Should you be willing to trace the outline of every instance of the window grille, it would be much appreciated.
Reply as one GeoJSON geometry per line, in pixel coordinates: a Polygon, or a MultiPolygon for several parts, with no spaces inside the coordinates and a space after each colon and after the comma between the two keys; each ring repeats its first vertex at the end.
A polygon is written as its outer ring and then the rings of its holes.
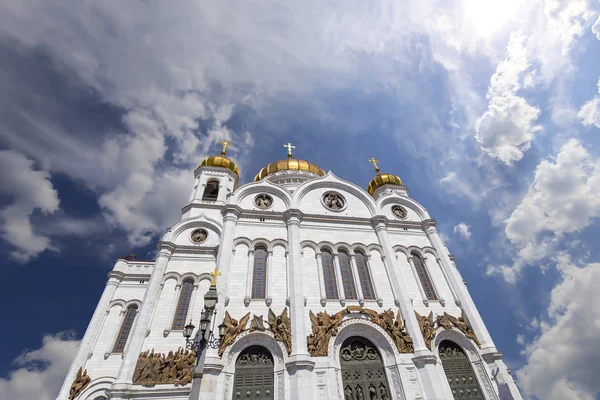
{"type": "Polygon", "coordinates": [[[181,288],[179,297],[172,325],[172,330],[183,330],[185,325],[189,307],[193,290],[193,286],[194,282],[190,279],[186,279],[183,283],[181,288]]]}
{"type": "Polygon", "coordinates": [[[345,251],[341,251],[337,254],[339,259],[341,276],[344,290],[344,294],[346,299],[357,299],[356,289],[351,267],[349,255],[345,251]]]}
{"type": "Polygon", "coordinates": [[[266,296],[266,278],[267,260],[268,254],[265,248],[261,247],[257,247],[254,252],[253,278],[252,283],[252,299],[264,299],[266,296]]]}
{"type": "Polygon", "coordinates": [[[335,270],[332,253],[327,250],[322,250],[322,265],[326,296],[327,299],[338,299],[339,297],[336,278],[335,274],[335,270]]]}
{"type": "Polygon", "coordinates": [[[412,253],[412,255],[416,271],[427,299],[432,300],[439,300],[435,292],[432,282],[423,262],[421,256],[416,253],[412,253]]]}
{"type": "Polygon", "coordinates": [[[137,312],[138,306],[136,305],[132,305],[128,307],[125,315],[115,343],[113,349],[113,353],[122,353],[124,349],[129,335],[137,312]]]}
{"type": "Polygon", "coordinates": [[[355,258],[363,296],[365,300],[375,300],[375,295],[371,278],[368,266],[366,262],[366,258],[363,253],[359,252],[355,252],[355,258]]]}

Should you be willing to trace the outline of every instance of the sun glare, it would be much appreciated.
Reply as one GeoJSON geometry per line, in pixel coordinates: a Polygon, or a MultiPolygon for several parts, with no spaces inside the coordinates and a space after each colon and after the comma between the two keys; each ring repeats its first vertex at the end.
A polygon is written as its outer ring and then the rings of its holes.
{"type": "Polygon", "coordinates": [[[479,35],[487,37],[496,33],[500,30],[511,20],[516,18],[521,0],[465,0],[463,4],[467,21],[471,24],[479,35]]]}

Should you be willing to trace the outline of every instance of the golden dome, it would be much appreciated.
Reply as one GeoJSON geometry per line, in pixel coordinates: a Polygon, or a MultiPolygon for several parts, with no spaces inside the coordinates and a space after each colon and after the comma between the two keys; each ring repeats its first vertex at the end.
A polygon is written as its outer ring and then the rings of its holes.
{"type": "Polygon", "coordinates": [[[303,171],[315,174],[320,176],[324,176],[326,175],[325,171],[320,168],[316,165],[304,160],[294,159],[288,158],[290,159],[276,161],[269,164],[265,167],[255,176],[254,181],[259,181],[271,174],[282,171],[290,170],[303,171]]]}
{"type": "Polygon", "coordinates": [[[235,163],[227,157],[223,156],[209,156],[201,162],[200,167],[204,166],[228,168],[236,174],[239,175],[239,170],[235,163]]]}
{"type": "Polygon", "coordinates": [[[371,196],[379,187],[390,184],[393,185],[403,185],[402,181],[398,176],[391,174],[384,174],[378,173],[369,184],[367,190],[371,196]]]}

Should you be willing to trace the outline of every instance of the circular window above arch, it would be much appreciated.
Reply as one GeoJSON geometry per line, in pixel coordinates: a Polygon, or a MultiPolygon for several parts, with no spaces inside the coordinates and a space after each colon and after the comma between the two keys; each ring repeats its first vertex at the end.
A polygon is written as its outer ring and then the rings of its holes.
{"type": "Polygon", "coordinates": [[[344,197],[340,193],[329,191],[323,194],[321,201],[324,207],[329,210],[337,212],[341,212],[347,207],[347,203],[344,197]]]}
{"type": "Polygon", "coordinates": [[[408,215],[407,209],[400,205],[394,205],[391,207],[391,211],[394,216],[400,219],[406,219],[408,215]]]}
{"type": "Polygon", "coordinates": [[[273,204],[273,199],[270,195],[266,194],[258,194],[254,199],[254,203],[258,208],[262,209],[266,209],[270,208],[273,204]]]}
{"type": "Polygon", "coordinates": [[[198,244],[202,243],[206,241],[208,237],[208,232],[204,229],[196,229],[191,233],[190,238],[190,239],[193,243],[198,244]]]}

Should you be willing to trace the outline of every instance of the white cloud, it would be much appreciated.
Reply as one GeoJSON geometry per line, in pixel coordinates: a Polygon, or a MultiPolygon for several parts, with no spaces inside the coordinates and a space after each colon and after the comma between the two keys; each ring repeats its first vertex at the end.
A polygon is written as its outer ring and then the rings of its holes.
{"type": "Polygon", "coordinates": [[[59,333],[57,334],[44,336],[42,347],[36,350],[28,350],[13,361],[13,365],[19,368],[10,372],[8,379],[0,378],[0,392],[4,398],[14,400],[54,400],[57,396],[72,361],[79,347],[80,342],[76,340],[68,333],[59,333]]]}
{"type": "Polygon", "coordinates": [[[536,107],[532,106],[522,97],[515,95],[521,87],[521,76],[530,66],[526,46],[527,40],[525,35],[520,31],[511,36],[507,49],[506,57],[498,65],[495,73],[491,79],[487,96],[489,100],[488,109],[476,122],[476,133],[475,137],[483,150],[493,157],[497,158],[506,164],[510,164],[521,159],[530,146],[535,133],[542,129],[534,123],[540,115],[540,110],[536,107]]]}
{"type": "MultiPolygon", "coordinates": [[[[600,128],[600,97],[596,95],[596,97],[582,105],[577,115],[581,120],[582,124],[585,126],[591,126],[593,125],[600,128]]],[[[598,85],[598,90],[600,93],[600,79],[598,85]]]]}
{"type": "Polygon", "coordinates": [[[459,235],[463,240],[469,240],[471,237],[470,226],[462,222],[460,223],[454,227],[453,231],[454,233],[459,235]]]}
{"type": "Polygon", "coordinates": [[[552,255],[560,242],[564,234],[582,230],[590,224],[593,218],[600,216],[600,160],[593,158],[577,140],[571,139],[560,150],[556,157],[541,161],[536,169],[534,180],[520,203],[506,221],[505,235],[516,250],[516,255],[514,265],[488,266],[487,274],[500,274],[508,283],[514,283],[517,276],[524,267],[552,255]]]}
{"type": "Polygon", "coordinates": [[[592,31],[596,36],[599,41],[600,39],[600,15],[592,27],[592,31]]]}
{"type": "Polygon", "coordinates": [[[525,343],[525,336],[521,334],[518,334],[516,340],[516,342],[520,345],[524,345],[525,343]]]}
{"type": "Polygon", "coordinates": [[[527,357],[527,364],[517,372],[518,383],[525,393],[541,400],[594,400],[600,391],[600,382],[597,378],[600,356],[600,308],[591,305],[600,304],[600,293],[597,289],[600,284],[600,264],[594,263],[581,268],[559,259],[559,266],[563,275],[562,280],[552,291],[550,304],[548,308],[548,320],[543,322],[541,334],[523,350],[527,357]]]}
{"type": "Polygon", "coordinates": [[[25,261],[47,249],[51,248],[51,243],[48,237],[34,232],[30,221],[30,217],[34,210],[39,210],[44,213],[53,213],[59,209],[59,200],[58,195],[51,182],[47,172],[33,169],[33,162],[29,160],[21,153],[6,150],[0,152],[0,193],[7,195],[10,202],[6,207],[0,210],[0,230],[2,238],[16,248],[11,254],[17,259],[25,261]]]}

